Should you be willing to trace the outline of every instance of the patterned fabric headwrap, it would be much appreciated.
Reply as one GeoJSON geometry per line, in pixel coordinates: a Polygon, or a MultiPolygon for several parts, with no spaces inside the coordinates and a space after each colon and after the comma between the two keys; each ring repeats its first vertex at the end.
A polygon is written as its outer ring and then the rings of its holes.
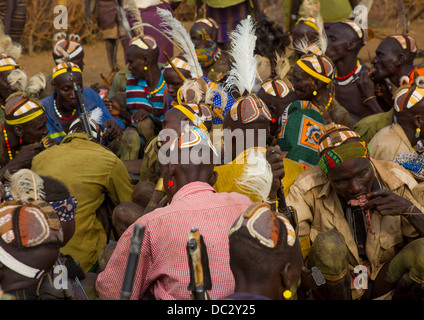
{"type": "Polygon", "coordinates": [[[329,170],[346,161],[358,158],[370,158],[370,154],[368,144],[360,140],[360,136],[355,132],[349,128],[338,124],[331,123],[325,127],[326,131],[321,137],[319,141],[319,154],[321,158],[318,164],[324,173],[328,174],[329,170]],[[330,150],[325,153],[322,153],[327,150],[330,150]],[[348,141],[352,139],[354,141],[348,141]]]}
{"type": "Polygon", "coordinates": [[[330,59],[324,55],[308,54],[301,57],[296,63],[300,68],[308,74],[315,78],[324,82],[325,83],[331,83],[333,79],[334,75],[334,66],[330,59]],[[307,64],[305,63],[310,63],[311,67],[307,64]]]}
{"type": "Polygon", "coordinates": [[[58,64],[65,62],[67,60],[71,60],[83,52],[83,49],[80,43],[80,36],[75,34],[71,34],[68,36],[64,33],[57,33],[54,38],[55,44],[53,51],[53,55],[55,63],[58,64]],[[62,50],[68,54],[68,57],[64,57],[64,56],[61,50],[58,50],[58,46],[60,46],[62,50]]]}
{"type": "Polygon", "coordinates": [[[276,212],[272,212],[270,206],[265,203],[252,203],[246,210],[236,221],[231,228],[229,232],[229,236],[233,235],[243,228],[247,229],[252,238],[256,239],[262,245],[269,248],[274,248],[281,242],[282,232],[283,234],[282,226],[284,226],[287,232],[286,243],[291,247],[293,246],[296,240],[297,232],[290,222],[283,214],[276,212]]]}
{"type": "Polygon", "coordinates": [[[52,244],[59,246],[63,244],[63,232],[58,218],[54,211],[53,207],[43,201],[35,201],[30,204],[22,205],[21,202],[15,201],[13,202],[7,202],[0,205],[0,236],[2,241],[0,243],[0,262],[12,270],[28,278],[39,279],[45,271],[28,266],[15,258],[2,247],[7,246],[12,246],[18,248],[34,248],[41,245],[52,244]]]}
{"type": "Polygon", "coordinates": [[[72,72],[82,73],[82,72],[78,65],[75,64],[71,62],[64,62],[55,66],[52,73],[52,80],[53,80],[58,76],[65,73],[72,72]]]}

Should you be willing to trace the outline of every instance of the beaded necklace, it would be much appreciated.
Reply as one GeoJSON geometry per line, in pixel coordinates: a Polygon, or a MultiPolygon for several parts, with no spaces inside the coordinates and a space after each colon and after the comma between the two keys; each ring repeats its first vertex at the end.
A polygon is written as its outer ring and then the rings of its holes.
{"type": "Polygon", "coordinates": [[[357,63],[353,71],[348,74],[344,76],[339,77],[338,75],[337,77],[337,70],[336,68],[335,75],[335,79],[339,80],[343,80],[347,79],[353,75],[356,71],[360,65],[359,59],[358,61],[357,59],[357,63]]]}
{"type": "Polygon", "coordinates": [[[4,123],[2,123],[2,127],[3,133],[5,140],[7,150],[9,157],[10,160],[13,160],[12,151],[12,149],[8,140],[8,136],[5,128],[4,123]]]}
{"type": "Polygon", "coordinates": [[[57,100],[53,99],[54,107],[54,109],[57,115],[60,119],[68,121],[72,119],[74,116],[76,112],[76,109],[74,109],[70,117],[68,118],[63,117],[59,111],[58,110],[56,105],[56,101],[57,100]]]}
{"type": "MultiPolygon", "coordinates": [[[[328,102],[324,109],[327,110],[331,104],[331,103],[333,99],[332,93],[331,95],[330,93],[330,97],[328,102]]],[[[321,115],[323,115],[323,112],[320,112],[321,115]]]]}
{"type": "Polygon", "coordinates": [[[149,96],[147,97],[150,97],[160,91],[165,84],[167,82],[164,80],[160,86],[158,88],[153,91],[149,92],[146,88],[147,87],[143,87],[144,92],[149,96]]]}

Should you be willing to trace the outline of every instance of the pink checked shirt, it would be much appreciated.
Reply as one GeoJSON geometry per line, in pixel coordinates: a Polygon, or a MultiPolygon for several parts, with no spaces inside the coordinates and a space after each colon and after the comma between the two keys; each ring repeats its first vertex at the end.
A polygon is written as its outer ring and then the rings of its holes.
{"type": "MultiPolygon", "coordinates": [[[[251,203],[249,197],[236,193],[217,193],[209,184],[201,182],[194,182],[184,186],[174,196],[171,204],[166,207],[157,209],[150,213],[138,219],[135,223],[145,225],[145,233],[134,281],[131,299],[140,299],[150,285],[156,299],[168,300],[172,299],[183,300],[190,299],[190,293],[187,288],[190,278],[188,260],[186,249],[190,228],[198,228],[206,244],[212,281],[212,289],[209,293],[212,299],[223,299],[234,291],[234,279],[229,266],[229,252],[228,235],[230,227],[251,203]]],[[[112,298],[119,299],[122,287],[133,229],[132,224],[121,237],[104,271],[99,274],[96,283],[96,288],[100,298],[112,298]]]]}

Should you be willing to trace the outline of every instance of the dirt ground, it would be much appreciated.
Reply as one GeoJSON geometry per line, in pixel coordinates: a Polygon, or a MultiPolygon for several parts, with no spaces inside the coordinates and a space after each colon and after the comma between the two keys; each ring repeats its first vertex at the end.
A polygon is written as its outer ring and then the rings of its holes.
{"type": "MultiPolygon", "coordinates": [[[[95,83],[104,84],[100,74],[107,76],[111,73],[105,50],[105,46],[103,42],[98,42],[91,44],[84,44],[85,58],[85,68],[83,74],[84,84],[89,85],[95,83]]],[[[55,65],[50,51],[36,53],[31,57],[25,54],[21,57],[20,62],[29,77],[39,72],[43,72],[46,76],[50,74],[55,65]]],[[[376,48],[385,35],[396,32],[395,27],[391,28],[387,28],[375,29],[376,37],[368,42],[364,48],[360,51],[360,57],[369,65],[370,59],[374,57],[376,48]]],[[[424,33],[420,32],[420,23],[413,23],[410,27],[410,34],[415,37],[419,48],[424,48],[424,33]]],[[[121,67],[125,65],[122,45],[118,47],[118,62],[121,67]]],[[[185,27],[189,29],[193,22],[184,22],[185,27]]],[[[416,64],[423,64],[423,57],[416,60],[416,64]]]]}

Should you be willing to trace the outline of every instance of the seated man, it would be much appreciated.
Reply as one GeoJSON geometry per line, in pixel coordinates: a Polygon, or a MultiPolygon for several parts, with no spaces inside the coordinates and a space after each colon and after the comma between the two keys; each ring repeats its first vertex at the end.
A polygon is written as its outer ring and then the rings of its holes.
{"type": "Polygon", "coordinates": [[[188,259],[186,249],[188,232],[194,227],[198,228],[208,249],[209,266],[213,286],[209,293],[212,299],[222,299],[234,291],[234,281],[229,265],[228,232],[233,222],[251,203],[248,197],[235,193],[218,193],[211,187],[216,179],[216,175],[213,171],[213,159],[215,151],[205,131],[193,126],[188,131],[174,139],[169,139],[161,149],[161,153],[166,161],[161,163],[164,187],[170,204],[166,207],[157,209],[143,216],[127,229],[120,239],[104,271],[98,275],[96,287],[100,298],[114,298],[119,299],[127,263],[130,244],[135,224],[145,225],[145,234],[136,271],[131,299],[142,299],[145,295],[150,293],[157,299],[170,300],[168,299],[187,300],[191,297],[187,288],[190,281],[188,259]],[[183,164],[181,159],[186,152],[190,153],[193,149],[198,151],[199,158],[206,160],[194,165],[192,156],[188,157],[188,164],[183,164]]]}
{"type": "Polygon", "coordinates": [[[368,85],[372,81],[369,76],[369,68],[358,59],[358,55],[369,39],[367,29],[363,29],[352,20],[345,20],[335,24],[328,30],[328,46],[326,54],[332,60],[335,65],[335,73],[333,81],[335,85],[335,94],[339,101],[348,111],[350,115],[352,125],[368,115],[379,113],[384,111],[376,98],[373,85],[368,85]]]}
{"type": "MultiPolygon", "coordinates": [[[[365,280],[367,284],[358,285],[354,280],[352,289],[345,299],[375,299],[383,296],[395,288],[396,282],[386,279],[387,270],[399,249],[405,246],[405,239],[413,240],[424,236],[424,221],[423,208],[413,196],[412,191],[417,183],[409,172],[396,163],[370,159],[368,146],[360,140],[360,136],[347,127],[333,124],[326,128],[326,133],[321,137],[319,150],[321,158],[319,165],[300,174],[293,185],[287,198],[287,204],[293,206],[299,214],[299,239],[305,247],[310,240],[312,244],[306,263],[310,269],[314,266],[320,269],[326,281],[315,297],[325,299],[340,299],[341,288],[350,288],[349,278],[361,271],[368,276],[365,280]]],[[[419,261],[409,264],[409,268],[422,267],[419,261]]],[[[424,279],[424,274],[418,274],[417,278],[424,279]]]]}
{"type": "Polygon", "coordinates": [[[30,168],[33,157],[51,144],[52,141],[44,140],[48,132],[47,125],[47,117],[37,96],[44,87],[45,83],[45,79],[43,75],[38,75],[28,79],[25,73],[21,70],[14,70],[8,75],[13,77],[13,82],[16,92],[7,98],[5,108],[5,122],[1,124],[2,133],[0,136],[0,180],[4,182],[4,176],[6,172],[13,173],[18,170],[24,168],[30,168]],[[28,85],[24,86],[25,82],[28,85]]]}
{"type": "Polygon", "coordinates": [[[418,68],[413,65],[418,51],[415,39],[409,35],[405,34],[395,34],[387,37],[380,43],[376,50],[376,55],[372,61],[372,67],[370,71],[370,76],[372,81],[367,81],[367,86],[362,86],[371,92],[375,92],[375,95],[385,112],[374,115],[367,116],[354,125],[353,129],[358,133],[365,142],[369,143],[372,138],[379,130],[390,125],[394,122],[393,113],[393,95],[397,88],[405,84],[411,84],[415,81],[416,72],[419,76],[423,73],[422,68],[418,68]]]}
{"type": "Polygon", "coordinates": [[[190,29],[190,36],[196,49],[198,60],[201,65],[205,77],[216,83],[222,83],[225,79],[229,70],[230,62],[228,52],[220,49],[217,43],[217,39],[219,30],[219,27],[215,20],[209,17],[196,20],[190,29]]]}
{"type": "Polygon", "coordinates": [[[21,56],[22,49],[21,45],[12,42],[10,36],[5,34],[3,28],[1,28],[0,33],[0,41],[2,44],[0,47],[0,123],[4,123],[5,113],[4,115],[5,101],[10,95],[17,90],[11,87],[8,81],[8,77],[12,70],[21,69],[21,67],[17,61],[18,61],[21,56]]]}
{"type": "Polygon", "coordinates": [[[279,300],[284,299],[288,300],[294,298],[300,282],[301,269],[303,264],[299,241],[293,225],[282,213],[272,212],[267,204],[261,203],[253,203],[246,210],[234,223],[229,233],[230,261],[230,267],[235,279],[235,286],[234,293],[225,298],[232,300],[279,300]]]}
{"type": "Polygon", "coordinates": [[[424,121],[422,120],[424,115],[424,86],[417,80],[415,84],[402,86],[394,95],[394,114],[396,122],[380,130],[371,140],[369,144],[371,157],[378,160],[383,160],[392,161],[400,154],[413,152],[418,141],[424,137],[424,121]]]}
{"type": "Polygon", "coordinates": [[[75,64],[71,62],[64,62],[59,64],[53,69],[52,80],[54,91],[51,95],[41,100],[43,106],[48,118],[47,126],[49,130],[48,137],[57,141],[60,143],[69,131],[69,127],[74,120],[78,118],[79,114],[77,113],[78,105],[77,95],[74,90],[74,81],[78,88],[80,88],[86,111],[90,112],[98,107],[102,109],[102,118],[99,124],[105,129],[107,129],[110,140],[122,137],[122,132],[125,128],[124,124],[119,119],[115,120],[110,114],[100,96],[92,89],[83,85],[82,70],[75,64]]]}
{"type": "Polygon", "coordinates": [[[94,137],[93,141],[88,141],[88,135],[84,133],[80,119],[78,118],[71,126],[69,134],[62,140],[61,144],[47,149],[33,159],[31,169],[39,175],[53,177],[63,182],[78,201],[78,205],[75,220],[76,228],[75,233],[71,240],[61,249],[61,253],[71,255],[75,261],[79,261],[84,272],[96,270],[99,252],[107,242],[109,227],[106,223],[105,227],[99,219],[98,212],[102,208],[112,211],[113,207],[124,201],[131,201],[133,187],[126,167],[118,157],[98,143],[102,138],[100,126],[90,118],[91,133],[94,137]]]}
{"type": "MultiPolygon", "coordinates": [[[[80,36],[75,34],[69,34],[69,35],[64,32],[57,32],[53,37],[54,44],[52,52],[54,63],[56,65],[63,63],[66,60],[75,64],[83,71],[85,65],[84,60],[84,51],[82,46],[80,42],[80,36]]],[[[52,75],[50,74],[47,79],[46,87],[40,95],[40,99],[50,96],[54,92],[54,88],[52,85],[52,75]]]]}
{"type": "Polygon", "coordinates": [[[6,202],[0,205],[0,236],[0,286],[5,293],[14,296],[16,300],[39,300],[38,289],[39,284],[44,280],[43,275],[49,272],[54,265],[59,255],[59,250],[63,241],[63,233],[59,219],[54,210],[49,204],[43,201],[35,201],[29,204],[22,205],[22,202],[14,201],[12,202],[6,202]]]}

